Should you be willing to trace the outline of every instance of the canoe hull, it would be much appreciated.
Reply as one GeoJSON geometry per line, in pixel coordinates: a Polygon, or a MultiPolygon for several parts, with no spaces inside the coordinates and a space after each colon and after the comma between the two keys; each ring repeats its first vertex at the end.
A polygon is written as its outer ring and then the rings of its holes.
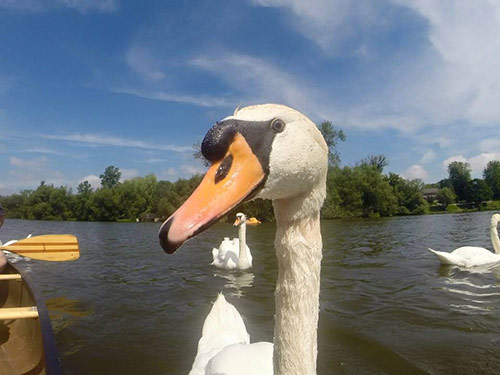
{"type": "Polygon", "coordinates": [[[0,280],[0,308],[12,308],[32,306],[36,306],[38,313],[38,318],[9,319],[0,320],[0,374],[53,375],[59,375],[63,374],[47,309],[39,293],[24,272],[12,264],[8,263],[2,274],[20,274],[23,279],[13,280],[0,280]]]}

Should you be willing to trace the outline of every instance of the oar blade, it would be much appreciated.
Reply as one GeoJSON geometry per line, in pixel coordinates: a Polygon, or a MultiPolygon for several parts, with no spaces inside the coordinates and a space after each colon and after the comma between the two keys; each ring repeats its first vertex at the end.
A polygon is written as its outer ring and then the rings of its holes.
{"type": "Polygon", "coordinates": [[[0,247],[0,249],[9,251],[19,255],[35,259],[49,261],[71,261],[79,258],[79,247],[77,238],[73,235],[69,234],[55,234],[51,235],[43,235],[22,239],[10,245],[0,247]]]}

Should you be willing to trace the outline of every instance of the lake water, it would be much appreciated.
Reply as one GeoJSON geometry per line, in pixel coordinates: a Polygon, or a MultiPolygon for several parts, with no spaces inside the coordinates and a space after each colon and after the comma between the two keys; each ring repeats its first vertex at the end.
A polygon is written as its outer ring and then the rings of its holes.
{"type": "MultiPolygon", "coordinates": [[[[17,263],[28,270],[45,298],[51,317],[65,372],[69,375],[120,374],[187,374],[194,358],[204,319],[220,290],[242,314],[253,341],[272,340],[276,263],[273,246],[274,223],[247,228],[247,241],[255,258],[252,273],[221,271],[210,266],[212,247],[218,246],[224,236],[237,237],[237,229],[228,224],[219,224],[187,243],[173,255],[165,254],[157,242],[157,223],[102,223],[7,220],[0,231],[2,241],[33,234],[72,233],[80,239],[81,259],[70,263],[54,263],[22,260],[17,263]]],[[[320,310],[318,374],[500,374],[500,266],[472,271],[440,266],[436,258],[426,248],[449,251],[465,244],[490,248],[489,223],[492,212],[466,214],[322,221],[324,249],[320,310]]]]}

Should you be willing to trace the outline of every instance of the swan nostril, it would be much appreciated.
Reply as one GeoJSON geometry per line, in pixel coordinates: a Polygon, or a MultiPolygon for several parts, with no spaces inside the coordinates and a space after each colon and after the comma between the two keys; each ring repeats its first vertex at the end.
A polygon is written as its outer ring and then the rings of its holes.
{"type": "Polygon", "coordinates": [[[216,184],[225,178],[229,172],[231,168],[233,160],[233,156],[232,155],[228,155],[222,162],[217,170],[216,175],[215,173],[214,183],[216,184]]]}

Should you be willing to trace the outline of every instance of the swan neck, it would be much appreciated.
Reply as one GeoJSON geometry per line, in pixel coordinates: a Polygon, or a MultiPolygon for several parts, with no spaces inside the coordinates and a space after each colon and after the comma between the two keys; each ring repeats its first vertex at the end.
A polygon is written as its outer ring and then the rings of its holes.
{"type": "Polygon", "coordinates": [[[493,247],[496,254],[500,254],[500,240],[498,234],[497,228],[497,224],[498,223],[494,222],[490,229],[490,234],[493,247]]]}
{"type": "Polygon", "coordinates": [[[292,202],[288,200],[274,200],[273,204],[276,218],[277,228],[275,243],[278,268],[278,278],[275,294],[276,311],[274,337],[274,353],[273,358],[275,375],[316,375],[317,347],[317,333],[319,306],[320,274],[322,251],[322,242],[320,228],[319,206],[316,204],[316,210],[305,210],[306,201],[300,202],[292,202]],[[302,211],[293,213],[293,206],[302,211]]]}
{"type": "Polygon", "coordinates": [[[240,269],[244,267],[248,264],[248,257],[246,243],[246,223],[242,222],[239,227],[239,247],[238,268],[241,268],[240,269]]]}

